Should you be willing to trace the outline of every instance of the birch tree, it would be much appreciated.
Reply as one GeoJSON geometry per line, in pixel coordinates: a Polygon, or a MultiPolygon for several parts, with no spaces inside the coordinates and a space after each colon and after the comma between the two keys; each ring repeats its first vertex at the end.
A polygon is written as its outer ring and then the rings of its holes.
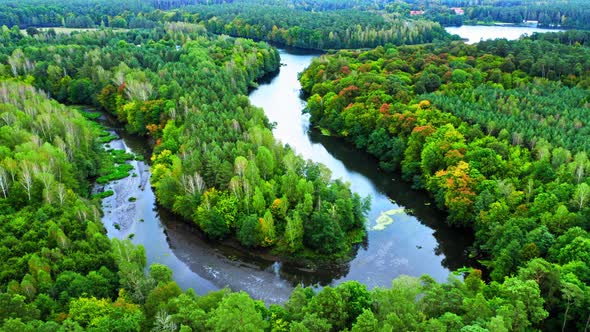
{"type": "Polygon", "coordinates": [[[7,199],[8,191],[8,176],[7,171],[3,168],[5,167],[0,166],[0,188],[5,199],[6,197],[7,199]]]}
{"type": "Polygon", "coordinates": [[[580,183],[582,184],[578,185],[574,194],[574,201],[575,201],[577,205],[579,210],[582,210],[585,206],[589,196],[590,196],[590,186],[589,186],[585,183],[580,183]]]}
{"type": "Polygon", "coordinates": [[[22,161],[20,164],[21,171],[19,175],[20,175],[20,183],[26,191],[27,193],[28,199],[30,202],[31,198],[31,193],[33,185],[34,173],[34,168],[29,161],[22,161]]]}

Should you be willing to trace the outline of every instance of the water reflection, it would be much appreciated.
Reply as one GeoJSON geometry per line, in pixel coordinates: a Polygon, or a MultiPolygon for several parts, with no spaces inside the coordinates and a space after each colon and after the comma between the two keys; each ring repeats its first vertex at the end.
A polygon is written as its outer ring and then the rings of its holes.
{"type": "Polygon", "coordinates": [[[446,216],[437,209],[429,196],[424,192],[414,190],[409,183],[402,180],[398,173],[386,173],[377,168],[378,162],[374,157],[356,149],[339,138],[323,136],[318,130],[311,130],[309,136],[312,142],[323,145],[331,154],[335,158],[345,164],[348,170],[361,174],[368,178],[378,191],[391,199],[399,206],[405,207],[404,212],[410,216],[414,217],[417,221],[433,230],[432,234],[436,240],[435,254],[445,256],[440,264],[450,270],[455,270],[474,263],[466,259],[466,248],[473,243],[473,233],[453,228],[442,222],[446,216]]]}
{"type": "Polygon", "coordinates": [[[429,274],[439,281],[445,281],[451,270],[469,264],[465,254],[465,249],[471,242],[471,236],[462,230],[452,229],[446,226],[444,218],[432,205],[432,201],[424,194],[412,190],[409,184],[401,181],[393,175],[380,172],[376,161],[367,154],[355,150],[348,144],[336,138],[324,137],[309,128],[308,116],[300,114],[306,103],[299,98],[300,85],[296,76],[310,64],[315,55],[295,54],[283,50],[280,55],[284,64],[279,75],[268,84],[262,85],[250,94],[250,99],[253,104],[263,108],[270,121],[276,123],[273,133],[277,139],[290,146],[305,158],[325,164],[332,172],[334,178],[340,178],[351,184],[351,190],[363,196],[371,196],[371,209],[368,215],[367,226],[370,230],[368,234],[368,244],[366,248],[360,248],[356,256],[345,270],[340,270],[331,276],[329,270],[324,270],[321,276],[315,276],[324,283],[336,283],[346,280],[358,280],[370,286],[388,286],[392,279],[401,274],[416,275],[429,274]]]}

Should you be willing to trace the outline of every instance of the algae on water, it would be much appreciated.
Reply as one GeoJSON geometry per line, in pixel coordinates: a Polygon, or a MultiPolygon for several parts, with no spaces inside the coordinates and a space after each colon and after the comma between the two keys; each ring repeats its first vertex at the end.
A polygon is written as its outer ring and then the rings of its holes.
{"type": "Polygon", "coordinates": [[[392,209],[381,213],[378,218],[377,217],[376,224],[370,229],[373,230],[380,231],[385,229],[386,227],[394,222],[393,216],[397,214],[401,214],[405,212],[406,211],[402,208],[398,208],[396,209],[392,209]]]}

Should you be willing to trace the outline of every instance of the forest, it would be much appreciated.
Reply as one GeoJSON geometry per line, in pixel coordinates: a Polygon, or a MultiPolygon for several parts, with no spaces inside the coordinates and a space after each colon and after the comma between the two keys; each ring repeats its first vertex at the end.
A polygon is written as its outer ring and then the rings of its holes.
{"type": "MultiPolygon", "coordinates": [[[[410,20],[402,13],[420,2],[285,0],[270,12],[271,0],[250,0],[240,5],[233,1],[157,0],[144,2],[100,0],[62,2],[6,0],[0,3],[0,300],[0,331],[536,331],[584,331],[590,329],[590,163],[587,143],[590,100],[590,33],[580,31],[540,34],[514,41],[496,40],[467,45],[450,37],[438,24],[423,18],[410,20]],[[475,232],[474,253],[485,269],[466,268],[442,284],[428,276],[395,278],[389,287],[368,288],[355,280],[320,288],[297,286],[285,303],[268,305],[241,291],[221,290],[202,295],[179,287],[170,268],[160,264],[147,265],[144,248],[125,240],[109,239],[101,221],[100,201],[108,192],[92,194],[93,183],[103,183],[129,176],[131,154],[105,147],[114,137],[85,110],[88,106],[115,116],[127,132],[152,142],[151,181],[159,204],[195,227],[213,242],[232,238],[245,250],[265,250],[287,261],[316,263],[345,262],[366,235],[365,222],[370,200],[351,191],[348,183],[332,179],[328,167],[302,159],[289,146],[276,142],[264,111],[249,104],[247,93],[280,67],[279,51],[267,42],[313,49],[350,48],[320,56],[300,76],[313,126],[376,156],[383,171],[398,172],[417,189],[429,192],[439,209],[448,213],[447,223],[475,232]],[[50,28],[65,27],[92,28],[64,33],[50,28]]],[[[529,1],[504,1],[506,8],[528,5],[529,1]]],[[[478,1],[476,6],[497,6],[496,1],[478,1]]],[[[468,5],[463,2],[447,0],[445,6],[468,5]]]]}
{"type": "Polygon", "coordinates": [[[212,32],[269,41],[279,45],[316,49],[366,48],[391,43],[398,45],[405,44],[418,44],[440,40],[451,39],[441,26],[431,21],[421,20],[413,20],[409,21],[405,18],[391,17],[381,12],[361,11],[353,9],[349,9],[322,11],[312,11],[295,8],[261,4],[255,1],[251,3],[243,2],[213,6],[204,5],[185,8],[187,14],[196,13],[184,19],[193,22],[203,22],[207,29],[212,32]]]}
{"type": "Polygon", "coordinates": [[[266,44],[225,37],[209,36],[202,27],[188,24],[169,24],[166,29],[147,32],[93,32],[77,35],[38,35],[23,48],[17,46],[25,41],[12,39],[4,40],[2,52],[6,65],[2,65],[2,74],[27,80],[59,101],[71,104],[90,104],[112,113],[125,124],[129,133],[149,136],[156,140],[152,158],[152,183],[160,204],[193,221],[211,238],[220,239],[235,236],[244,245],[250,247],[274,247],[286,255],[316,256],[319,252],[324,257],[345,256],[353,243],[361,241],[364,235],[364,216],[367,204],[363,198],[351,193],[344,183],[330,180],[329,170],[322,166],[304,161],[291,150],[275,142],[262,110],[252,107],[244,95],[257,79],[278,68],[278,52],[266,44]],[[217,131],[218,127],[229,127],[232,131],[217,131]]]}
{"type": "Polygon", "coordinates": [[[415,5],[433,9],[431,13],[426,15],[442,24],[449,25],[476,24],[491,24],[497,22],[521,24],[525,21],[533,21],[538,22],[538,27],[549,28],[576,29],[590,29],[590,7],[588,1],[582,0],[563,0],[553,1],[531,0],[458,0],[424,1],[413,1],[415,5]],[[453,15],[448,9],[455,7],[464,8],[465,15],[453,15]]]}
{"type": "MultiPolygon", "coordinates": [[[[347,6],[345,2],[336,7],[328,9],[313,3],[298,3],[293,6],[288,2],[252,0],[226,3],[199,3],[199,1],[178,3],[177,7],[163,2],[148,3],[129,1],[117,1],[111,6],[110,0],[92,0],[92,10],[87,10],[87,5],[80,2],[73,2],[66,6],[49,2],[27,2],[24,6],[11,3],[0,8],[0,26],[27,28],[34,28],[33,34],[41,27],[55,27],[84,28],[107,27],[124,29],[129,28],[153,28],[167,22],[197,23],[206,27],[210,32],[267,41],[280,45],[322,50],[347,48],[374,47],[387,43],[402,44],[417,44],[439,40],[446,40],[451,38],[438,23],[421,19],[408,21],[405,17],[390,15],[383,11],[376,12],[361,10],[351,2],[347,6]],[[174,8],[174,11],[163,11],[159,8],[174,8]]],[[[366,4],[359,8],[368,8],[366,4]]]]}
{"type": "Polygon", "coordinates": [[[449,212],[448,223],[476,231],[476,245],[492,280],[500,281],[534,266],[546,309],[551,314],[544,328],[552,331],[569,319],[581,330],[587,325],[589,301],[588,247],[589,198],[587,128],[588,100],[589,48],[569,45],[578,33],[549,34],[547,42],[542,35],[515,41],[497,40],[471,45],[456,42],[442,46],[379,47],[370,51],[344,51],[318,58],[300,77],[304,89],[309,95],[308,110],[314,125],[346,140],[378,157],[382,169],[398,171],[417,188],[429,191],[440,208],[449,212]],[[578,293],[576,301],[570,296],[572,288],[578,293]],[[578,318],[571,304],[578,304],[578,318]],[[557,38],[566,43],[556,43],[557,38]]]}
{"type": "Polygon", "coordinates": [[[372,1],[368,0],[242,0],[238,2],[231,0],[161,0],[135,1],[91,0],[83,2],[76,1],[68,2],[32,0],[22,1],[4,0],[5,5],[0,7],[0,26],[27,28],[54,27],[85,28],[105,27],[120,28],[153,28],[165,22],[178,22],[203,23],[211,32],[272,42],[278,45],[318,49],[370,48],[387,43],[401,44],[417,44],[439,40],[448,40],[449,36],[435,22],[445,26],[460,26],[464,24],[490,24],[501,23],[522,24],[526,21],[536,22],[538,27],[568,29],[590,29],[590,7],[585,0],[542,1],[538,0],[493,0],[485,1],[445,0],[441,1],[421,0],[372,1]],[[411,11],[425,10],[423,15],[411,15],[411,11]],[[462,8],[465,14],[456,14],[452,8],[462,8]]]}

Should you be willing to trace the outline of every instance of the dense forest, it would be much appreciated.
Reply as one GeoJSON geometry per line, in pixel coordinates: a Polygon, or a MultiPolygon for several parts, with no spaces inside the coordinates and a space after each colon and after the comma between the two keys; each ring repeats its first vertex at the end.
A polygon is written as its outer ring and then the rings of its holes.
{"type": "Polygon", "coordinates": [[[470,46],[459,42],[444,46],[382,47],[366,52],[342,51],[334,55],[319,57],[301,76],[302,87],[310,95],[308,109],[313,124],[344,138],[379,158],[382,169],[399,171],[418,188],[426,189],[432,194],[439,207],[449,212],[448,223],[473,228],[476,233],[476,244],[493,279],[498,281],[532,268],[536,271],[529,276],[538,282],[545,301],[545,308],[551,315],[545,326],[550,331],[570,320],[570,328],[584,329],[589,313],[588,236],[590,211],[588,205],[590,164],[588,160],[588,81],[590,48],[569,45],[580,33],[549,34],[547,42],[541,35],[517,41],[495,40],[470,46]],[[575,301],[578,311],[571,306],[575,301]]]}
{"type": "MultiPolygon", "coordinates": [[[[517,41],[495,40],[468,45],[452,40],[437,22],[408,18],[408,10],[429,5],[428,1],[312,0],[265,0],[231,1],[181,0],[125,1],[97,0],[66,2],[31,0],[15,2],[10,0],[0,6],[0,155],[0,331],[479,331],[588,330],[590,326],[590,169],[588,131],[590,99],[590,33],[575,31],[531,36],[517,41]],[[264,112],[248,103],[247,92],[280,68],[279,52],[264,41],[313,49],[372,47],[364,50],[344,50],[317,58],[300,77],[313,125],[376,156],[382,169],[399,172],[418,189],[428,191],[451,225],[474,230],[476,257],[487,269],[464,268],[463,276],[439,283],[429,276],[396,278],[389,288],[370,289],[354,280],[323,289],[296,287],[285,304],[268,306],[244,293],[225,289],[200,296],[175,284],[171,269],[158,263],[147,267],[144,247],[107,237],[101,221],[100,200],[110,192],[91,194],[92,185],[130,176],[128,160],[138,157],[103,145],[115,137],[91,120],[98,115],[81,110],[89,106],[114,115],[130,133],[152,141],[151,182],[159,204],[202,231],[211,240],[235,239],[244,251],[256,247],[293,262],[344,263],[364,237],[368,200],[352,192],[347,183],[332,179],[328,167],[301,159],[291,148],[276,141],[264,112]],[[63,33],[46,27],[99,28],[63,33]]],[[[524,6],[535,9],[538,1],[444,1],[443,6],[466,6],[466,17],[479,21],[495,20],[524,6]]],[[[543,14],[556,19],[553,5],[544,1],[543,14]]],[[[580,9],[569,27],[579,26],[585,14],[580,9]]],[[[579,4],[566,0],[562,8],[579,4]]]]}
{"type": "Polygon", "coordinates": [[[554,1],[534,0],[452,0],[433,1],[411,0],[406,2],[413,3],[414,8],[427,8],[426,16],[446,25],[477,24],[491,24],[497,22],[521,24],[525,21],[533,21],[538,22],[538,27],[549,28],[578,29],[590,29],[590,2],[583,0],[558,0],[554,1]],[[450,8],[460,8],[464,9],[464,15],[456,15],[450,8]]]}
{"type": "Polygon", "coordinates": [[[145,258],[142,247],[136,247],[127,241],[114,240],[110,243],[100,225],[99,213],[94,204],[86,199],[88,176],[97,176],[103,168],[95,161],[105,159],[99,145],[101,132],[76,111],[48,100],[46,95],[23,83],[4,81],[1,86],[3,127],[2,198],[3,213],[2,244],[3,263],[0,320],[2,331],[134,331],[147,330],[170,331],[234,331],[238,320],[242,331],[329,331],[350,328],[354,331],[395,331],[409,329],[429,331],[452,330],[482,330],[481,326],[497,331],[520,330],[539,322],[546,316],[538,283],[526,279],[539,268],[534,266],[500,283],[483,284],[480,271],[474,269],[464,281],[453,279],[448,284],[438,284],[428,277],[415,278],[405,277],[394,280],[390,289],[377,289],[370,291],[357,282],[349,282],[317,292],[310,288],[296,288],[285,305],[267,307],[243,293],[224,290],[199,296],[190,290],[183,292],[172,280],[172,273],[167,267],[155,264],[149,267],[149,273],[144,276],[145,258]],[[493,304],[486,301],[486,293],[494,294],[493,304]],[[54,126],[48,127],[48,118],[54,126]],[[34,227],[24,227],[24,222],[34,227]]]}
{"type": "Polygon", "coordinates": [[[375,47],[389,42],[397,45],[416,44],[438,40],[448,40],[449,36],[435,22],[448,26],[459,26],[465,24],[492,24],[497,22],[519,24],[528,21],[537,22],[538,27],[572,29],[590,29],[590,6],[586,0],[564,0],[551,2],[536,0],[504,0],[476,1],[454,0],[435,1],[425,0],[385,1],[355,0],[338,1],[326,0],[243,0],[238,2],[231,0],[162,0],[136,1],[91,0],[83,2],[67,2],[31,0],[22,1],[4,0],[0,10],[0,26],[27,28],[52,27],[87,28],[101,27],[124,28],[153,28],[165,22],[176,22],[180,21],[204,24],[211,32],[269,41],[281,45],[320,49],[375,47]],[[411,15],[411,11],[424,11],[423,15],[411,15]],[[453,8],[461,8],[464,14],[457,14],[453,8]]]}
{"type": "Polygon", "coordinates": [[[55,3],[26,2],[24,6],[20,4],[13,3],[0,7],[0,26],[30,28],[32,33],[36,33],[38,27],[58,27],[81,28],[107,27],[116,28],[153,28],[165,22],[178,22],[199,23],[213,33],[264,40],[280,45],[318,49],[331,49],[373,47],[387,43],[402,44],[417,44],[452,38],[439,24],[425,20],[412,20],[399,16],[391,16],[384,12],[359,11],[352,3],[340,9],[314,11],[314,3],[298,3],[294,5],[287,2],[252,0],[218,4],[193,2],[177,3],[179,7],[169,13],[155,8],[168,8],[174,6],[130,1],[114,2],[112,6],[109,0],[93,0],[92,3],[73,2],[66,6],[55,3]]]}
{"type": "Polygon", "coordinates": [[[281,45],[318,49],[331,49],[375,47],[389,42],[398,45],[405,44],[418,44],[451,38],[440,26],[434,22],[423,20],[410,20],[400,17],[391,17],[382,13],[349,9],[326,11],[312,11],[295,8],[261,4],[256,2],[248,3],[241,2],[216,6],[203,5],[185,8],[188,13],[197,13],[185,19],[201,22],[212,32],[269,41],[281,45]]]}
{"type": "Polygon", "coordinates": [[[366,201],[350,191],[344,183],[330,180],[330,172],[323,166],[304,161],[291,150],[275,142],[262,110],[252,107],[244,95],[257,79],[278,68],[279,60],[277,51],[265,44],[242,39],[209,36],[202,27],[186,24],[169,24],[166,29],[141,32],[92,32],[69,36],[47,34],[3,40],[1,74],[30,81],[59,101],[74,104],[92,104],[116,115],[130,133],[150,136],[156,140],[152,158],[152,182],[160,204],[193,221],[211,238],[220,239],[235,235],[243,245],[250,247],[277,247],[277,251],[290,255],[346,255],[352,244],[363,240],[366,201]],[[231,130],[220,131],[216,128],[227,128],[231,130]]]}

